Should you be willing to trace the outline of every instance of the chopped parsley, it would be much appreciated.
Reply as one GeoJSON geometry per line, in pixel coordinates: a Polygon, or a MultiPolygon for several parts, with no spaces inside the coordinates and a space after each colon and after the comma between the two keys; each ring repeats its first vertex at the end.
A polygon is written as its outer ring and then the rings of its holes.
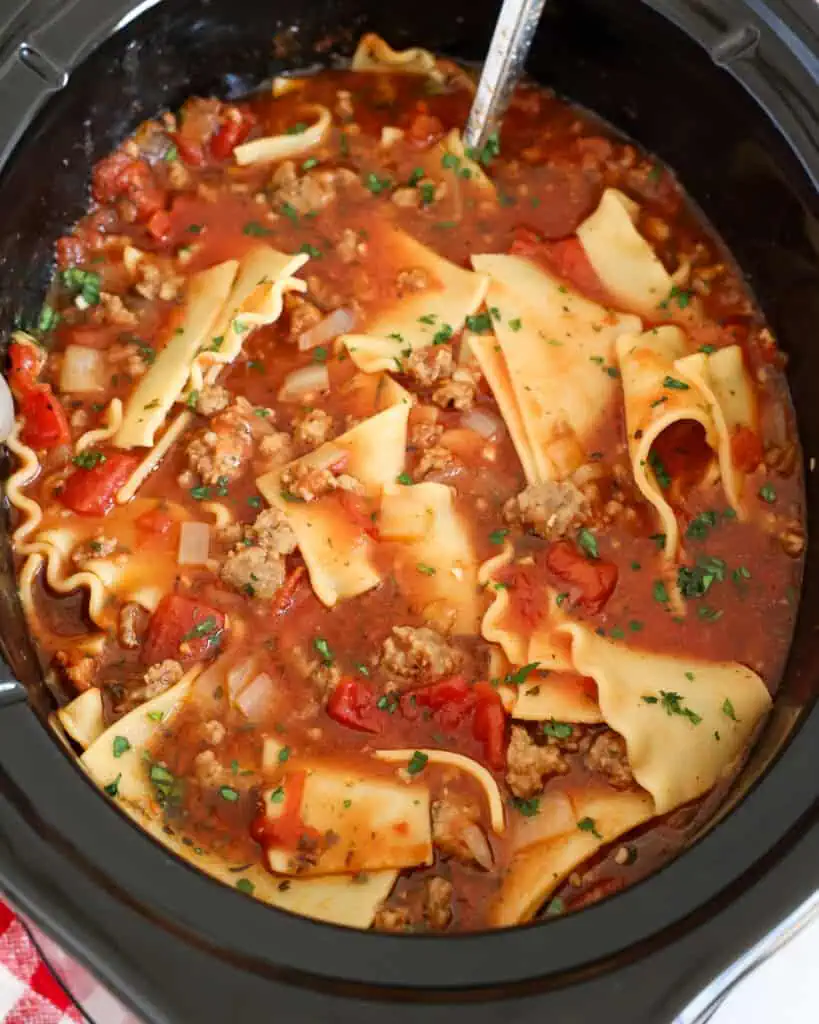
{"type": "Polygon", "coordinates": [[[467,316],[465,323],[468,330],[478,334],[483,334],[488,332],[492,329],[491,319],[488,313],[482,313],[471,316],[467,316]]]}
{"type": "Polygon", "coordinates": [[[376,702],[376,707],[380,710],[393,715],[400,705],[400,699],[397,693],[393,692],[389,692],[381,695],[376,702]]]}
{"type": "Polygon", "coordinates": [[[238,890],[248,895],[252,895],[255,891],[255,885],[248,879],[243,877],[236,881],[235,886],[238,890]]]}
{"type": "Polygon", "coordinates": [[[250,236],[264,236],[272,234],[272,230],[257,221],[250,221],[245,224],[243,228],[243,234],[250,236]]]}
{"type": "Polygon", "coordinates": [[[702,720],[702,716],[683,705],[683,698],[678,692],[659,690],[659,697],[651,695],[641,697],[646,704],[659,704],[669,716],[679,715],[688,719],[694,725],[698,725],[702,720]]]}
{"type": "Polygon", "coordinates": [[[678,569],[677,584],[683,596],[687,598],[700,598],[706,595],[714,582],[723,582],[725,577],[726,563],[721,559],[714,556],[703,556],[697,560],[696,565],[692,568],[682,566],[678,569]]]}
{"type": "Polygon", "coordinates": [[[670,599],[666,584],[661,580],[655,580],[653,584],[653,596],[655,601],[662,604],[667,604],[670,599]]]}
{"type": "Polygon", "coordinates": [[[689,390],[690,386],[686,383],[678,379],[671,376],[666,376],[663,381],[663,387],[674,390],[689,390]]]}
{"type": "Polygon", "coordinates": [[[401,485],[408,486],[412,485],[413,481],[411,475],[406,472],[401,472],[396,478],[396,482],[401,485]]]}
{"type": "Polygon", "coordinates": [[[514,805],[518,812],[525,817],[533,817],[539,813],[540,807],[540,800],[537,796],[528,799],[518,798],[514,798],[514,805]]]}
{"type": "Polygon", "coordinates": [[[326,346],[318,346],[313,349],[312,357],[313,363],[325,363],[328,357],[329,352],[326,346]]]}
{"type": "Polygon", "coordinates": [[[130,741],[126,737],[117,735],[113,740],[112,749],[114,758],[119,758],[128,751],[131,747],[130,741]]]}
{"type": "Polygon", "coordinates": [[[299,121],[286,129],[286,135],[292,135],[303,134],[309,127],[306,122],[299,121]]]}
{"type": "Polygon", "coordinates": [[[491,544],[498,545],[502,544],[509,533],[509,528],[499,528],[489,533],[489,540],[491,544]]]}
{"type": "Polygon", "coordinates": [[[507,674],[504,678],[504,683],[515,685],[521,685],[526,682],[529,675],[540,667],[540,662],[536,661],[525,665],[513,673],[507,674]]]}
{"type": "Polygon", "coordinates": [[[407,773],[410,775],[415,775],[424,770],[428,760],[428,756],[421,751],[415,750],[407,766],[407,773]]]}
{"type": "Polygon", "coordinates": [[[299,222],[299,214],[295,207],[290,202],[283,202],[280,207],[280,212],[295,224],[299,222]]]}
{"type": "Polygon", "coordinates": [[[556,916],[565,912],[565,903],[561,898],[556,897],[548,903],[545,911],[548,916],[556,916]]]}
{"type": "Polygon", "coordinates": [[[519,318],[515,318],[509,320],[508,324],[510,329],[514,332],[518,332],[522,327],[522,320],[519,318]]]}
{"type": "Polygon", "coordinates": [[[324,665],[332,665],[335,659],[332,651],[327,640],[322,637],[316,637],[313,641],[313,646],[322,659],[324,665]]]}
{"type": "Polygon", "coordinates": [[[479,149],[472,147],[467,148],[467,156],[472,160],[485,166],[489,166],[493,160],[500,155],[500,146],[499,137],[497,132],[493,132],[488,137],[483,146],[479,149]]]}
{"type": "Polygon", "coordinates": [[[392,188],[392,181],[388,176],[380,177],[374,172],[369,172],[364,179],[363,183],[368,190],[374,195],[378,195],[384,191],[392,188]]]}
{"type": "Polygon", "coordinates": [[[577,537],[578,545],[591,559],[599,559],[599,551],[597,539],[591,531],[584,527],[579,530],[577,537]]]}
{"type": "Polygon", "coordinates": [[[590,817],[584,817],[577,822],[577,826],[579,830],[590,833],[599,840],[603,839],[602,835],[597,829],[595,820],[590,817]]]}
{"type": "Polygon", "coordinates": [[[273,790],[270,796],[270,802],[277,804],[283,802],[285,794],[282,785],[273,790]]]}
{"type": "Polygon", "coordinates": [[[775,488],[769,484],[764,484],[759,490],[759,497],[764,501],[769,504],[775,503],[777,496],[775,488]]]}
{"type": "Polygon", "coordinates": [[[421,574],[430,576],[436,573],[435,567],[428,565],[424,563],[418,563],[416,567],[417,571],[421,574]]]}
{"type": "Polygon", "coordinates": [[[706,538],[711,528],[717,526],[717,513],[711,510],[707,510],[697,515],[689,524],[686,531],[686,538],[701,540],[706,538]]]}
{"type": "Polygon", "coordinates": [[[182,642],[197,638],[207,637],[219,631],[217,621],[214,616],[208,616],[204,619],[195,625],[186,633],[182,637],[182,642]]]}
{"type": "Polygon", "coordinates": [[[544,722],[542,728],[545,735],[558,739],[569,739],[573,734],[573,726],[567,723],[561,722],[551,719],[550,721],[544,722]]]}
{"type": "Polygon", "coordinates": [[[318,248],[310,243],[304,241],[299,248],[298,252],[310,256],[311,258],[318,259],[322,258],[322,251],[318,248]]]}
{"type": "Polygon", "coordinates": [[[93,450],[85,450],[76,455],[72,459],[72,463],[79,468],[86,470],[91,470],[107,461],[104,453],[93,450]]]}
{"type": "Polygon", "coordinates": [[[738,722],[739,720],[736,715],[734,707],[730,699],[726,698],[723,703],[722,708],[722,712],[734,722],[738,722]]]}
{"type": "Polygon", "coordinates": [[[450,340],[453,335],[453,330],[451,326],[447,324],[443,324],[433,337],[432,342],[433,345],[440,345],[450,340]]]}
{"type": "Polygon", "coordinates": [[[432,204],[435,199],[435,185],[430,182],[424,182],[418,185],[418,190],[420,194],[422,206],[426,206],[432,204]]]}
{"type": "Polygon", "coordinates": [[[671,479],[657,451],[651,450],[648,456],[648,461],[649,465],[653,471],[658,485],[663,489],[667,489],[671,483],[671,479]]]}
{"type": "Polygon", "coordinates": [[[413,187],[417,185],[424,176],[424,170],[420,167],[415,167],[412,171],[408,179],[408,186],[413,187]]]}
{"type": "Polygon", "coordinates": [[[313,157],[309,157],[301,164],[302,170],[307,171],[317,166],[319,162],[317,158],[313,157]]]}
{"type": "Polygon", "coordinates": [[[232,787],[226,785],[219,788],[219,794],[221,798],[229,802],[236,802],[239,798],[239,794],[237,790],[232,787]]]}
{"type": "Polygon", "coordinates": [[[118,796],[119,788],[119,784],[121,780],[121,773],[118,773],[115,779],[110,783],[103,787],[106,794],[113,798],[114,797],[118,796]]]}
{"type": "Polygon", "coordinates": [[[96,272],[83,270],[76,267],[71,267],[61,272],[61,281],[65,288],[73,294],[79,297],[88,306],[97,305],[100,301],[101,281],[100,276],[96,272]]]}
{"type": "Polygon", "coordinates": [[[668,309],[671,302],[676,299],[677,304],[680,309],[685,309],[690,303],[693,296],[692,292],[675,285],[671,289],[668,297],[659,304],[660,309],[668,309]]]}

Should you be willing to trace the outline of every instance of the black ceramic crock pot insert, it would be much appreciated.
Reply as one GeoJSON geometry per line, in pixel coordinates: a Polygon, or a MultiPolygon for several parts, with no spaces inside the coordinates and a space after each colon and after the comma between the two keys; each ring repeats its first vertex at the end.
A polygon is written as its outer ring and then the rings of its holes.
{"type": "MultiPolygon", "coordinates": [[[[350,932],[269,909],[206,878],[170,856],[108,806],[47,733],[40,718],[49,707],[17,603],[5,536],[0,601],[0,643],[11,668],[0,680],[0,879],[16,903],[148,1020],[171,1024],[254,1021],[275,1015],[286,1022],[448,1022],[535,1021],[664,1024],[710,979],[819,885],[819,711],[811,709],[819,663],[813,637],[819,603],[817,546],[809,545],[805,590],[793,650],[773,718],[732,796],[737,808],[681,857],[644,882],[580,914],[507,932],[445,938],[350,932]]],[[[535,78],[599,114],[669,162],[733,251],[791,360],[789,375],[806,456],[819,448],[819,172],[819,13],[811,0],[551,0],[528,67],[535,78]]],[[[467,59],[481,58],[496,10],[488,0],[389,7],[374,0],[146,0],[33,0],[0,12],[0,281],[0,326],[6,333],[16,312],[39,308],[54,241],[83,211],[90,167],[142,119],[193,94],[237,95],[283,68],[272,52],[273,33],[294,26],[292,66],[314,63],[316,42],[332,37],[331,54],[348,55],[361,31],[377,31],[397,46],[414,43],[467,59]]],[[[808,472],[809,530],[819,519],[819,494],[808,472]]]]}

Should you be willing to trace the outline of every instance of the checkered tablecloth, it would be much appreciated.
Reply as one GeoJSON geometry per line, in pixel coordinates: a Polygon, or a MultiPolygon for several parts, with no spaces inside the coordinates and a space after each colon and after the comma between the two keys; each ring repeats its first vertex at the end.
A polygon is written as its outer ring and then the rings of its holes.
{"type": "Polygon", "coordinates": [[[5,1024],[79,1024],[85,1019],[73,1005],[72,1000],[44,962],[27,931],[8,905],[0,901],[0,1020],[5,1024]]]}

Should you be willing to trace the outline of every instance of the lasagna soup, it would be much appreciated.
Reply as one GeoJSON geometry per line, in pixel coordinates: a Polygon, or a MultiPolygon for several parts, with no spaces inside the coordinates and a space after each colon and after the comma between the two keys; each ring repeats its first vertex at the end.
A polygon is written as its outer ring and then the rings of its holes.
{"type": "Polygon", "coordinates": [[[367,35],[347,69],[280,79],[242,103],[197,97],[147,123],[93,168],[91,209],[57,245],[55,278],[38,318],[10,338],[7,380],[16,404],[8,485],[20,595],[46,676],[62,703],[51,724],[107,798],[171,851],[235,889],[280,908],[339,924],[401,932],[477,930],[575,911],[630,884],[687,844],[715,810],[765,720],[790,642],[805,542],[799,448],[778,348],[733,265],[666,168],[534,84],[519,86],[503,126],[480,150],[465,148],[460,133],[475,89],[472,74],[421,49],[398,51],[367,35]]]}

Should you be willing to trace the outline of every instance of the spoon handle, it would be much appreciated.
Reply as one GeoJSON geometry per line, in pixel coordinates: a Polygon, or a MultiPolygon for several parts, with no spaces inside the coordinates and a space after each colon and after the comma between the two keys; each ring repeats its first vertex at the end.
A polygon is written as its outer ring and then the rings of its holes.
{"type": "Polygon", "coordinates": [[[464,139],[468,147],[480,149],[499,124],[516,83],[523,69],[546,0],[504,0],[496,23],[494,32],[466,125],[464,139]]]}

